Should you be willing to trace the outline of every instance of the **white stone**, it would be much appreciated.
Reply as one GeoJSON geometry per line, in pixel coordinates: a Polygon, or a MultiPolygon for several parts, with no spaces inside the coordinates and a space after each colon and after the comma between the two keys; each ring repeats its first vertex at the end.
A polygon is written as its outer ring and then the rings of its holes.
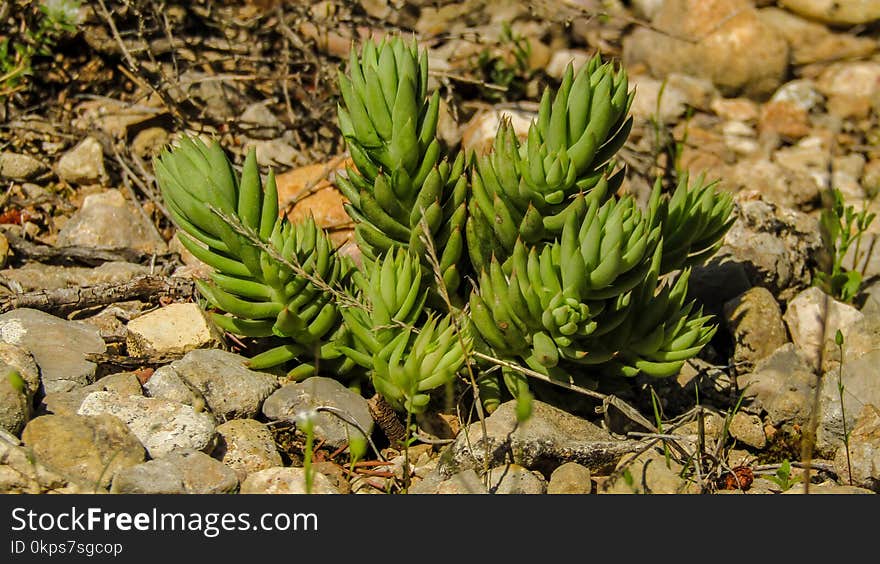
{"type": "Polygon", "coordinates": [[[850,326],[864,317],[862,313],[854,307],[835,300],[816,287],[811,287],[797,295],[789,304],[783,316],[794,344],[799,348],[813,367],[818,367],[820,355],[825,340],[832,339],[839,328],[846,338],[850,326]]]}
{"type": "Polygon", "coordinates": [[[112,392],[98,391],[90,394],[83,401],[77,413],[81,415],[98,415],[104,413],[116,416],[123,421],[146,448],[151,458],[156,458],[166,454],[184,449],[188,449],[209,452],[215,447],[215,432],[216,422],[208,412],[198,412],[189,406],[161,399],[131,395],[126,397],[112,392]]]}
{"type": "Polygon", "coordinates": [[[59,159],[56,172],[61,179],[72,184],[86,185],[99,183],[106,178],[102,145],[93,137],[87,137],[59,159]]]}
{"type": "Polygon", "coordinates": [[[210,348],[222,344],[222,335],[198,305],[194,303],[174,303],[138,317],[128,322],[126,342],[129,354],[136,356],[146,356],[152,354],[182,354],[200,348],[210,348]]]}

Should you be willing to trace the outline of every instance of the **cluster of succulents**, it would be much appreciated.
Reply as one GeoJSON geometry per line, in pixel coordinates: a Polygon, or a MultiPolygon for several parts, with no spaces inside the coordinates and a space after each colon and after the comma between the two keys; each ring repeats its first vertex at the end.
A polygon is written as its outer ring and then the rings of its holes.
{"type": "Polygon", "coordinates": [[[628,111],[633,98],[625,71],[596,57],[576,71],[570,64],[556,93],[546,90],[527,137],[521,141],[507,121],[499,127],[492,151],[484,155],[452,154],[437,137],[439,96],[428,92],[427,55],[398,37],[353,50],[347,68],[339,77],[341,100],[337,115],[353,164],[337,177],[364,261],[358,268],[334,251],[325,234],[311,221],[295,225],[279,214],[273,176],[263,185],[251,152],[238,179],[219,147],[188,139],[156,160],[157,178],[184,245],[216,270],[211,282],[198,285],[220,327],[234,334],[285,341],[251,360],[253,366],[266,367],[296,361],[291,376],[309,375],[314,359],[332,361],[340,374],[360,370],[378,393],[397,409],[413,413],[427,408],[433,392],[453,382],[469,364],[477,373],[486,407],[492,410],[505,392],[515,397],[527,394],[529,372],[567,381],[646,375],[661,378],[673,376],[710,341],[717,327],[687,295],[689,269],[714,253],[731,224],[732,199],[713,184],[683,176],[669,192],[657,181],[645,207],[632,196],[619,194],[624,172],[613,161],[633,126],[628,111]],[[493,372],[474,358],[499,360],[505,369],[493,372]]]}

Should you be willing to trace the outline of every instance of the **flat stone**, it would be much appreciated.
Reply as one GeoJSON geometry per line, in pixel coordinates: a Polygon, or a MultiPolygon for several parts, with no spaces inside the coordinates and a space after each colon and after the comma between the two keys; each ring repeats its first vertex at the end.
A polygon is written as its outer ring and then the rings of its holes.
{"type": "Polygon", "coordinates": [[[111,493],[132,494],[225,494],[234,492],[238,486],[238,478],[232,470],[203,452],[186,450],[167,455],[126,469],[117,473],[112,484],[111,493]]]}
{"type": "Polygon", "coordinates": [[[96,364],[84,359],[88,353],[100,354],[106,352],[106,346],[97,329],[81,322],[63,320],[41,311],[27,308],[19,308],[0,315],[0,341],[19,346],[30,352],[40,369],[42,386],[45,393],[67,391],[90,384],[95,378],[96,364]]]}
{"type": "Polygon", "coordinates": [[[202,308],[197,303],[173,303],[142,315],[130,321],[127,325],[126,347],[131,356],[169,355],[183,354],[196,349],[218,347],[223,343],[222,334],[207,316],[202,308]]]}
{"type": "Polygon", "coordinates": [[[45,415],[31,420],[25,428],[22,437],[23,442],[33,453],[37,460],[73,481],[95,488],[108,488],[116,473],[123,469],[144,462],[145,451],[138,439],[118,418],[107,415],[99,415],[92,417],[56,415],[45,415]]]}
{"type": "Polygon", "coordinates": [[[487,437],[483,436],[481,423],[474,423],[459,433],[455,441],[444,450],[439,462],[439,470],[445,478],[464,470],[484,468],[487,458],[490,467],[505,464],[513,455],[517,463],[531,470],[545,471],[547,467],[554,468],[564,462],[578,462],[593,471],[603,471],[614,465],[624,453],[630,452],[633,446],[629,441],[614,440],[609,433],[586,420],[567,413],[541,401],[534,401],[532,416],[523,424],[518,424],[515,413],[515,401],[511,400],[500,405],[485,421],[487,437]]]}
{"type": "Polygon", "coordinates": [[[284,467],[280,468],[271,468],[255,472],[249,475],[241,485],[240,494],[335,494],[339,493],[332,485],[329,479],[323,474],[315,472],[313,476],[312,490],[308,491],[306,485],[306,473],[304,468],[292,467],[284,467]]]}
{"type": "Polygon", "coordinates": [[[146,253],[163,253],[167,251],[167,246],[152,223],[147,220],[119,190],[112,189],[85,197],[81,207],[64,225],[58,233],[57,246],[80,246],[98,249],[132,249],[146,253]]]}
{"type": "Polygon", "coordinates": [[[477,112],[462,128],[461,146],[464,151],[475,151],[478,155],[487,153],[491,150],[501,121],[505,116],[510,118],[514,132],[521,141],[526,139],[530,125],[536,117],[536,113],[522,110],[504,109],[493,109],[477,112]]]}
{"type": "MultiPolygon", "coordinates": [[[[269,420],[296,423],[298,415],[307,413],[319,406],[327,406],[337,409],[358,423],[368,434],[372,432],[374,423],[366,401],[363,397],[342,385],[338,380],[324,377],[314,376],[297,383],[285,384],[264,401],[262,412],[269,420]]],[[[338,416],[327,412],[319,412],[313,416],[314,431],[316,439],[323,440],[328,447],[335,448],[347,445],[352,436],[363,435],[357,427],[341,420],[338,416]]]]}
{"type": "Polygon", "coordinates": [[[112,392],[98,391],[90,394],[85,398],[77,412],[81,415],[96,415],[104,413],[114,415],[124,422],[145,447],[151,458],[157,458],[175,451],[188,449],[209,452],[213,449],[216,443],[214,418],[208,413],[195,411],[192,407],[160,399],[137,396],[121,396],[112,392]]]}
{"type": "Polygon", "coordinates": [[[15,286],[18,291],[25,292],[40,290],[60,289],[75,286],[88,286],[100,284],[121,284],[150,273],[150,267],[121,261],[119,262],[107,262],[93,268],[81,267],[68,267],[35,263],[28,263],[20,268],[3,270],[0,275],[11,286],[15,286]]]}

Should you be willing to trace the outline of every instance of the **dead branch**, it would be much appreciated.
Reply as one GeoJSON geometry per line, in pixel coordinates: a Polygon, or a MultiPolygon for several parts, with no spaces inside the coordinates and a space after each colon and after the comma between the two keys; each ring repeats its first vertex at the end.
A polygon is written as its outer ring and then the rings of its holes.
{"type": "Polygon", "coordinates": [[[72,312],[97,306],[102,306],[123,301],[138,300],[156,302],[160,299],[183,300],[190,299],[195,293],[194,281],[186,278],[145,275],[121,284],[107,284],[36,291],[0,297],[0,314],[17,308],[31,308],[58,315],[65,316],[72,312]]]}

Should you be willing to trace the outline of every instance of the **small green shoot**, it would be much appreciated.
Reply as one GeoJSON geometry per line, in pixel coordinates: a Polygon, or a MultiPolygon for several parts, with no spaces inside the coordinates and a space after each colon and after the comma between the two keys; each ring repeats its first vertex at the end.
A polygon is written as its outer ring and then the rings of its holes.
{"type": "Polygon", "coordinates": [[[840,355],[840,366],[838,372],[838,391],[841,408],[841,415],[843,426],[843,436],[844,446],[846,450],[847,465],[847,469],[849,480],[849,484],[852,485],[852,476],[851,459],[849,441],[849,432],[847,428],[846,416],[844,398],[844,392],[845,388],[842,377],[844,368],[844,337],[841,330],[837,329],[835,336],[835,342],[838,347],[840,355]]]}
{"type": "Polygon", "coordinates": [[[802,479],[798,476],[793,476],[790,461],[787,459],[782,462],[774,475],[769,476],[769,479],[778,485],[782,491],[786,491],[790,489],[802,479]]]}
{"type": "Polygon", "coordinates": [[[823,243],[830,254],[832,262],[830,272],[816,271],[813,283],[836,299],[849,303],[859,293],[864,275],[864,271],[860,272],[857,268],[861,259],[860,252],[862,238],[877,214],[868,211],[864,205],[860,212],[856,212],[854,206],[845,206],[843,196],[839,189],[831,189],[831,205],[823,210],[820,217],[820,231],[823,243]],[[853,270],[844,269],[843,263],[851,246],[854,245],[853,270]]]}

